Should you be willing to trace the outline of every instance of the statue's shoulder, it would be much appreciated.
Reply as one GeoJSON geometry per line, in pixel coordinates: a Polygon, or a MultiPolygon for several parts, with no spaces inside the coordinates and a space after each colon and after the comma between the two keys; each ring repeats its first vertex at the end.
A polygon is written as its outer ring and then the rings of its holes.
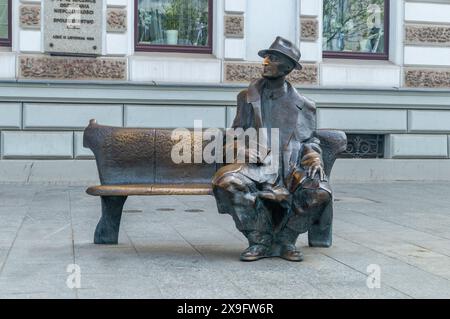
{"type": "Polygon", "coordinates": [[[307,110],[315,113],[316,111],[316,104],[314,101],[299,93],[298,90],[289,83],[290,89],[292,93],[290,93],[294,96],[292,97],[297,100],[297,105],[303,110],[307,110]]]}
{"type": "Polygon", "coordinates": [[[312,100],[300,94],[299,94],[301,97],[303,101],[303,107],[311,111],[316,112],[316,103],[312,100]]]}
{"type": "Polygon", "coordinates": [[[237,97],[238,103],[241,102],[243,103],[245,101],[246,103],[248,94],[248,89],[245,89],[241,91],[240,92],[237,97]]]}
{"type": "Polygon", "coordinates": [[[259,99],[261,89],[264,84],[265,79],[264,78],[260,78],[252,81],[247,89],[242,90],[238,95],[237,101],[238,100],[238,105],[247,104],[252,101],[255,101],[259,99]]]}

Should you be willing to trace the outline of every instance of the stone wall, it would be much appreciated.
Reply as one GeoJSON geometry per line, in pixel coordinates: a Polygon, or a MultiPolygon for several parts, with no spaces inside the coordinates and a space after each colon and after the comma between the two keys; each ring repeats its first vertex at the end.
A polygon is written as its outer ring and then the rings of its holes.
{"type": "Polygon", "coordinates": [[[404,50],[404,86],[415,88],[450,88],[450,3],[425,1],[405,1],[404,50]]]}
{"type": "MultiPolygon", "coordinates": [[[[225,63],[224,70],[225,74],[224,76],[226,82],[235,83],[248,83],[251,81],[261,77],[262,69],[262,63],[237,63],[229,62],[225,63]]],[[[292,83],[296,85],[318,85],[319,81],[318,73],[318,69],[317,65],[313,64],[302,64],[303,68],[301,71],[295,70],[288,76],[288,80],[292,83]]]]}
{"type": "Polygon", "coordinates": [[[19,79],[62,80],[121,80],[123,81],[127,79],[127,63],[126,59],[97,58],[98,59],[78,57],[60,57],[23,55],[19,57],[19,79]]]}

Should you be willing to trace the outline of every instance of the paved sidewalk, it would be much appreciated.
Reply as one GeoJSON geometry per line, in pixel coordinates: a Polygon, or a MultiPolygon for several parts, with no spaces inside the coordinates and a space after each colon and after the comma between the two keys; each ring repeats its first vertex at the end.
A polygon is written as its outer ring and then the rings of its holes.
{"type": "Polygon", "coordinates": [[[32,185],[0,185],[0,298],[450,298],[450,183],[395,182],[386,184],[334,184],[336,195],[333,248],[327,249],[310,249],[304,234],[298,241],[305,254],[305,262],[293,263],[278,259],[267,259],[252,263],[243,263],[238,260],[240,252],[247,247],[244,238],[235,228],[231,216],[218,216],[214,198],[205,196],[130,197],[124,210],[119,246],[97,246],[92,244],[93,233],[100,215],[100,200],[84,194],[84,187],[32,185]],[[69,264],[78,264],[81,270],[81,289],[69,289],[66,283],[69,274],[65,271],[69,264]],[[381,273],[381,289],[369,289],[366,284],[368,265],[379,265],[381,273]]]}

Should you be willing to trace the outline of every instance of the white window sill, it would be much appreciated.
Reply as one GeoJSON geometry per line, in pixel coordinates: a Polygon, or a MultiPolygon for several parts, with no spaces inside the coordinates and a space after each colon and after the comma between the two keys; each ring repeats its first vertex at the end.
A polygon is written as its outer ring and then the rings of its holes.
{"type": "Polygon", "coordinates": [[[322,64],[326,65],[347,66],[372,66],[393,67],[398,67],[398,66],[388,60],[379,60],[357,59],[349,59],[329,58],[325,58],[322,60],[322,64]]]}
{"type": "Polygon", "coordinates": [[[132,57],[144,59],[148,58],[157,59],[178,59],[176,60],[183,59],[207,60],[218,60],[213,54],[197,53],[170,52],[155,52],[135,51],[132,57]]]}
{"type": "Polygon", "coordinates": [[[401,86],[401,67],[385,60],[378,60],[334,59],[324,59],[320,66],[321,70],[321,86],[340,87],[353,87],[355,88],[366,87],[389,88],[401,86]]]}

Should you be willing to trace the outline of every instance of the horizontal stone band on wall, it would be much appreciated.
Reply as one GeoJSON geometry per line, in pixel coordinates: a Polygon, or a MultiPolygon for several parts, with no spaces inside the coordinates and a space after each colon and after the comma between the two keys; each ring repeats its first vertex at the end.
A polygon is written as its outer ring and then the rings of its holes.
{"type": "Polygon", "coordinates": [[[72,57],[29,56],[19,56],[19,78],[26,79],[49,79],[72,80],[127,80],[127,60],[123,58],[94,58],[72,57]]]}
{"type": "Polygon", "coordinates": [[[224,20],[224,27],[225,31],[224,33],[226,37],[237,37],[241,38],[244,37],[244,16],[242,15],[225,15],[224,20]]]}
{"type": "Polygon", "coordinates": [[[450,88],[450,69],[435,69],[423,68],[419,69],[413,68],[405,68],[405,87],[428,88],[450,88]]]}
{"type": "Polygon", "coordinates": [[[318,38],[318,33],[319,35],[318,28],[319,24],[317,19],[313,18],[306,18],[302,17],[300,18],[301,24],[301,40],[308,41],[316,41],[318,38]]]}
{"type": "Polygon", "coordinates": [[[29,28],[38,29],[40,28],[41,20],[41,9],[40,5],[21,5],[20,8],[20,26],[23,28],[29,28]]]}
{"type": "Polygon", "coordinates": [[[405,26],[405,44],[428,45],[450,46],[450,25],[424,25],[410,24],[405,26]]]}
{"type": "Polygon", "coordinates": [[[126,32],[127,30],[127,10],[125,9],[109,8],[107,10],[107,32],[126,32]]]}
{"type": "MultiPolygon", "coordinates": [[[[225,63],[224,70],[225,68],[225,82],[248,83],[253,80],[261,77],[262,71],[262,63],[225,63]]],[[[289,75],[288,79],[291,83],[299,85],[318,85],[319,80],[318,77],[318,68],[316,64],[303,64],[303,68],[300,72],[296,70],[289,75]]]]}

